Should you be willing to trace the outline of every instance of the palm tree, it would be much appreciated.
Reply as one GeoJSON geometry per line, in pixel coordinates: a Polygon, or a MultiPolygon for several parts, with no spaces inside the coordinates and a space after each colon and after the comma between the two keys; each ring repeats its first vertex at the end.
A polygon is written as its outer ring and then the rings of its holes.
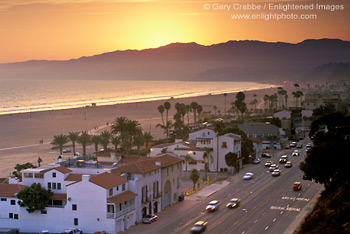
{"type": "Polygon", "coordinates": [[[171,107],[171,104],[169,102],[165,102],[164,105],[164,107],[166,111],[166,122],[168,122],[168,113],[171,107]]]}
{"type": "Polygon", "coordinates": [[[75,144],[78,138],[79,134],[79,132],[69,132],[68,137],[71,142],[72,142],[73,149],[73,153],[75,156],[76,152],[76,149],[75,144]]]}
{"type": "Polygon", "coordinates": [[[171,121],[167,121],[166,124],[166,125],[157,124],[156,127],[162,128],[163,129],[165,134],[166,134],[166,138],[168,141],[169,135],[169,130],[173,125],[171,121]]]}
{"type": "Polygon", "coordinates": [[[190,105],[194,115],[194,125],[196,126],[197,121],[196,120],[196,109],[197,111],[198,103],[196,102],[192,102],[190,105]]]}
{"type": "Polygon", "coordinates": [[[163,105],[159,105],[158,108],[158,110],[161,115],[163,126],[164,124],[164,118],[163,114],[165,110],[163,105]]]}
{"type": "Polygon", "coordinates": [[[269,105],[269,99],[270,99],[268,94],[265,94],[264,97],[264,105],[265,111],[268,109],[269,105]]]}
{"type": "Polygon", "coordinates": [[[148,148],[149,144],[149,143],[153,138],[153,137],[150,132],[144,132],[143,136],[146,144],[146,148],[148,148]]]}
{"type": "Polygon", "coordinates": [[[218,109],[216,105],[213,106],[214,112],[215,118],[216,116],[216,110],[218,109]]]}
{"type": "Polygon", "coordinates": [[[40,165],[42,161],[42,160],[39,156],[37,160],[38,164],[38,167],[40,167],[40,165]]]}
{"type": "Polygon", "coordinates": [[[101,140],[101,139],[100,135],[93,135],[91,138],[91,142],[93,143],[95,148],[95,152],[99,151],[98,150],[98,145],[100,144],[101,140]]]}
{"type": "Polygon", "coordinates": [[[138,132],[138,131],[142,131],[141,127],[139,122],[135,120],[130,120],[123,116],[124,117],[120,117],[116,118],[111,128],[112,133],[120,136],[121,144],[122,148],[125,149],[125,150],[128,155],[130,151],[132,146],[133,138],[138,132]]]}
{"type": "Polygon", "coordinates": [[[224,113],[226,117],[226,101],[227,93],[224,93],[224,100],[225,98],[224,107],[224,113]]]}
{"type": "Polygon", "coordinates": [[[187,115],[187,123],[188,121],[187,125],[189,125],[189,115],[191,111],[191,106],[190,105],[186,105],[185,108],[187,115]]]}
{"type": "Polygon", "coordinates": [[[212,153],[211,155],[212,149],[210,148],[205,148],[204,147],[205,151],[203,154],[203,159],[205,163],[205,181],[207,178],[207,173],[209,169],[209,159],[211,164],[212,162],[213,164],[213,158],[212,153]]]}
{"type": "Polygon", "coordinates": [[[192,169],[191,171],[190,178],[193,182],[193,189],[195,189],[195,185],[197,182],[200,176],[200,175],[197,169],[192,169]]]}
{"type": "Polygon", "coordinates": [[[114,136],[111,138],[111,142],[114,146],[116,154],[117,152],[118,145],[121,143],[120,137],[118,136],[114,136]]]}
{"type": "Polygon", "coordinates": [[[133,141],[134,145],[138,146],[137,147],[138,152],[140,150],[140,146],[144,145],[145,140],[144,139],[142,131],[138,131],[140,132],[137,132],[135,136],[133,137],[133,141]]]}
{"type": "Polygon", "coordinates": [[[52,142],[50,143],[53,145],[58,146],[60,150],[60,154],[62,154],[63,148],[64,145],[69,142],[69,140],[67,136],[62,134],[55,136],[54,137],[54,138],[52,142]]]}
{"type": "Polygon", "coordinates": [[[187,154],[188,155],[181,155],[180,157],[184,159],[185,161],[185,171],[187,171],[187,167],[188,163],[194,161],[194,160],[191,156],[187,154]]]}
{"type": "Polygon", "coordinates": [[[79,137],[78,136],[77,142],[82,145],[83,149],[83,156],[87,155],[86,154],[86,146],[90,144],[91,144],[91,136],[86,132],[88,131],[83,131],[79,137]]]}
{"type": "Polygon", "coordinates": [[[106,150],[107,152],[108,143],[109,145],[112,136],[110,132],[107,130],[103,131],[100,135],[100,143],[103,147],[105,152],[106,150]]]}
{"type": "Polygon", "coordinates": [[[202,113],[203,109],[204,108],[200,105],[198,105],[197,107],[198,119],[199,122],[200,118],[200,114],[202,113]]]}

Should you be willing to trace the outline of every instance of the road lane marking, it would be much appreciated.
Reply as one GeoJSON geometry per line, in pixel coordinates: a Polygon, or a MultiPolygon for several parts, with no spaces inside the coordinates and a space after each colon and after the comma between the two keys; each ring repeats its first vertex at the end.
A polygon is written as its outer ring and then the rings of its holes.
{"type": "Polygon", "coordinates": [[[268,226],[266,226],[265,229],[266,230],[270,227],[268,226]]]}
{"type": "Polygon", "coordinates": [[[255,224],[258,220],[255,220],[254,223],[255,224]]]}
{"type": "Polygon", "coordinates": [[[274,218],[273,221],[274,223],[276,220],[276,218],[274,218]]]}

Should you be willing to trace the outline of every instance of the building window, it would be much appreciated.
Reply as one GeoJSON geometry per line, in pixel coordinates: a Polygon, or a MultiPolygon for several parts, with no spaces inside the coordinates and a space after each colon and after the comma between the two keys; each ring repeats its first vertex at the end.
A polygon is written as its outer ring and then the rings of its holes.
{"type": "Polygon", "coordinates": [[[48,189],[51,190],[51,184],[52,183],[48,182],[48,189]]]}
{"type": "Polygon", "coordinates": [[[44,178],[44,175],[40,173],[36,173],[34,174],[35,178],[44,178]]]}
{"type": "Polygon", "coordinates": [[[113,188],[109,189],[109,196],[112,196],[113,194],[113,188]]]}
{"type": "Polygon", "coordinates": [[[11,205],[15,205],[16,203],[16,201],[15,200],[11,200],[11,205]]]}
{"type": "Polygon", "coordinates": [[[14,214],[14,219],[18,219],[18,214],[14,214]]]}
{"type": "Polygon", "coordinates": [[[33,178],[33,173],[24,173],[24,177],[27,178],[33,178]]]}
{"type": "Polygon", "coordinates": [[[122,209],[122,204],[120,202],[119,206],[120,212],[122,209]]]}
{"type": "Polygon", "coordinates": [[[174,170],[174,166],[172,166],[172,173],[174,170]]]}
{"type": "Polygon", "coordinates": [[[57,190],[61,190],[61,183],[57,183],[57,190]]]}
{"type": "Polygon", "coordinates": [[[222,142],[222,148],[227,148],[227,142],[222,142]]]}
{"type": "Polygon", "coordinates": [[[1,198],[1,201],[7,201],[7,199],[5,198],[1,198]]]}
{"type": "Polygon", "coordinates": [[[13,219],[13,213],[9,213],[9,218],[12,219],[13,219]]]}
{"type": "Polygon", "coordinates": [[[180,186],[180,181],[178,176],[177,178],[177,188],[181,187],[180,186]]]}
{"type": "Polygon", "coordinates": [[[127,206],[127,201],[126,202],[125,200],[124,205],[127,206]]]}
{"type": "Polygon", "coordinates": [[[54,178],[56,177],[56,173],[54,171],[52,174],[53,179],[54,178]]]}
{"type": "Polygon", "coordinates": [[[122,187],[122,191],[125,191],[125,184],[123,184],[122,187]]]}
{"type": "Polygon", "coordinates": [[[77,226],[78,224],[78,218],[74,218],[74,225],[77,226]]]}
{"type": "Polygon", "coordinates": [[[173,178],[173,185],[175,185],[175,178],[173,178]]]}
{"type": "Polygon", "coordinates": [[[77,204],[72,204],[72,210],[76,211],[77,209],[77,204]]]}
{"type": "Polygon", "coordinates": [[[119,186],[118,187],[117,185],[116,190],[119,191],[119,186]]]}
{"type": "Polygon", "coordinates": [[[55,190],[56,190],[56,183],[52,183],[52,189],[55,190]]]}

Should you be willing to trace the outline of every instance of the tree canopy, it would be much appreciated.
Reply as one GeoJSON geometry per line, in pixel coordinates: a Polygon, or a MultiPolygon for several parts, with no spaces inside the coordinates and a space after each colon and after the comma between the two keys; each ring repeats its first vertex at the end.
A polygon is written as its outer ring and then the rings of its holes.
{"type": "Polygon", "coordinates": [[[40,183],[34,183],[30,186],[26,187],[17,193],[17,198],[21,200],[17,203],[22,207],[26,207],[26,210],[30,213],[32,213],[37,210],[40,211],[40,210],[44,210],[53,194],[53,192],[49,190],[42,188],[40,183]]]}
{"type": "MultiPolygon", "coordinates": [[[[230,152],[225,155],[225,160],[226,164],[232,168],[232,169],[234,168],[238,169],[237,165],[238,155],[236,153],[230,152]]],[[[233,169],[232,172],[233,174],[233,169]]]]}
{"type": "Polygon", "coordinates": [[[197,169],[195,169],[195,168],[191,170],[190,178],[193,182],[193,190],[195,187],[195,185],[200,177],[200,175],[197,169]]]}
{"type": "Polygon", "coordinates": [[[339,113],[336,113],[327,115],[316,120],[312,123],[309,135],[313,140],[313,146],[307,155],[304,161],[300,163],[300,168],[304,173],[303,179],[308,180],[313,180],[318,183],[324,184],[326,190],[334,185],[350,179],[350,171],[348,168],[350,161],[350,147],[349,149],[350,141],[350,117],[346,115],[346,117],[339,113]]]}

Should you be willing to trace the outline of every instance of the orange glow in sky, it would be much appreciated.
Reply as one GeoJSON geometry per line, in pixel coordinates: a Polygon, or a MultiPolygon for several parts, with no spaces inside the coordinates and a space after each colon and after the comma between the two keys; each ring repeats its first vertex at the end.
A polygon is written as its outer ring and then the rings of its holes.
{"type": "Polygon", "coordinates": [[[279,41],[295,43],[308,39],[331,38],[338,38],[344,40],[350,40],[350,30],[347,25],[350,20],[350,1],[330,0],[310,0],[292,1],[274,0],[270,1],[262,0],[255,0],[254,4],[260,4],[262,7],[269,3],[290,3],[302,5],[319,4],[334,5],[343,5],[343,10],[315,10],[302,11],[298,10],[278,11],[229,10],[221,9],[214,10],[214,3],[231,6],[235,3],[241,5],[253,3],[253,1],[243,0],[223,1],[174,0],[22,0],[5,0],[0,2],[0,63],[4,63],[31,60],[64,60],[103,53],[118,50],[153,48],[176,42],[194,42],[205,45],[225,42],[229,40],[257,40],[273,42],[279,41]],[[231,14],[263,14],[261,13],[308,14],[316,14],[318,19],[308,20],[233,20],[231,14]]]}

